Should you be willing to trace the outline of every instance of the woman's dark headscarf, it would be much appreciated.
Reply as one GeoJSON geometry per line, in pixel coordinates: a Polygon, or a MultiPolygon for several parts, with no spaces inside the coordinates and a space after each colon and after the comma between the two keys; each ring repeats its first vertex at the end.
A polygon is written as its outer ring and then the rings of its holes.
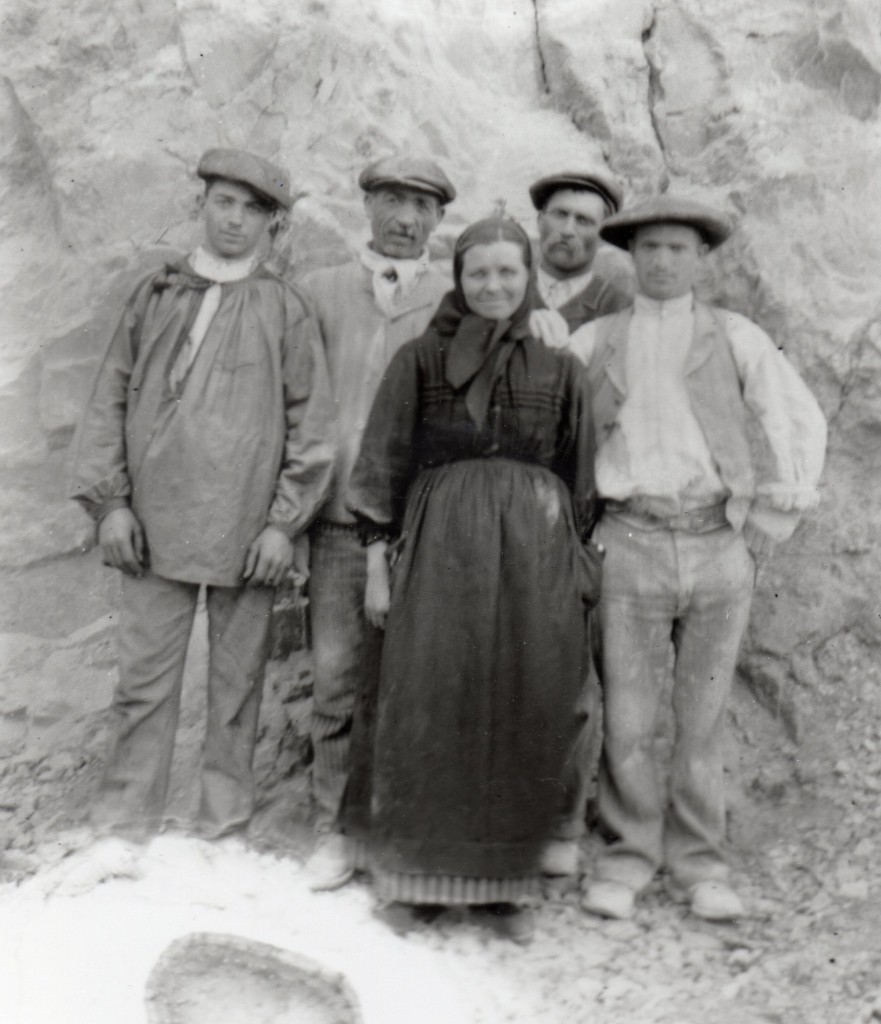
{"type": "Polygon", "coordinates": [[[468,386],[466,401],[472,417],[479,425],[484,422],[492,381],[501,370],[509,352],[500,354],[499,349],[504,342],[515,342],[529,336],[528,317],[535,305],[535,272],[530,241],[522,227],[510,218],[490,217],[471,224],[457,239],[453,258],[454,290],[444,297],[431,324],[442,337],[451,339],[446,345],[445,378],[456,389],[468,386]],[[510,317],[500,321],[489,320],[472,311],[468,305],[461,286],[461,279],[465,255],[474,246],[492,244],[499,241],[511,241],[518,246],[529,275],[523,299],[510,317]]]}

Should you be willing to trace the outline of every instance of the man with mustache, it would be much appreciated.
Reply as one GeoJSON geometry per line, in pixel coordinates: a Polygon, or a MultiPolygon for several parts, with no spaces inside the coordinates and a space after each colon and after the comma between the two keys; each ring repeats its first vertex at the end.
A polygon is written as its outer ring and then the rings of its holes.
{"type": "Polygon", "coordinates": [[[348,882],[355,868],[353,842],[339,831],[338,815],[349,772],[350,740],[355,698],[376,672],[382,632],[366,620],[364,609],[367,557],[354,516],[345,508],[344,497],[370,409],[387,364],[402,345],[424,332],[450,282],[429,260],[427,241],[457,193],[444,172],[434,161],[404,155],[380,159],[364,169],[359,178],[372,236],[350,263],[313,272],[302,283],[318,319],[336,400],[338,449],[332,496],[311,532],[310,598],[314,677],[311,735],[313,748],[312,791],[317,808],[317,844],[306,866],[311,887],[316,890],[334,889],[348,882]]]}
{"type": "Polygon", "coordinates": [[[255,805],[252,766],[274,594],[292,564],[295,538],[307,528],[329,491],[332,469],[332,397],[317,327],[301,294],[262,265],[282,216],[292,203],[288,174],[259,155],[238,149],[212,149],[203,154],[196,172],[204,180],[202,244],[186,257],[150,274],[132,293],[102,361],[78,437],[73,496],[94,518],[105,563],[122,572],[119,635],[120,679],[114,696],[111,746],[91,819],[99,830],[112,834],[78,880],[115,873],[131,858],[125,840],[146,840],[160,827],[169,781],[184,668],[200,587],[205,589],[209,631],[208,701],[198,826],[211,839],[245,828],[255,805]]]}
{"type": "MultiPolygon", "coordinates": [[[[600,241],[600,225],[620,208],[623,192],[612,176],[591,170],[559,172],[541,178],[530,185],[530,196],[537,211],[540,256],[537,273],[538,290],[544,305],[562,316],[569,333],[598,317],[617,312],[630,302],[629,294],[619,284],[603,278],[592,268],[600,241]]],[[[567,810],[543,853],[542,866],[545,874],[553,876],[575,875],[578,869],[578,839],[585,831],[585,813],[590,783],[598,755],[601,700],[595,675],[592,671],[585,693],[585,727],[579,764],[573,765],[567,810]]],[[[551,345],[556,334],[549,323],[542,334],[551,345]]]]}
{"type": "Polygon", "coordinates": [[[538,214],[540,260],[537,275],[539,293],[546,306],[559,312],[571,331],[598,317],[618,311],[629,303],[629,294],[618,285],[604,279],[592,269],[600,241],[599,230],[603,221],[620,208],[622,189],[610,176],[593,171],[564,171],[538,179],[530,188],[530,196],[538,214]]]}
{"type": "Polygon", "coordinates": [[[633,307],[585,325],[570,337],[570,348],[589,368],[597,442],[596,479],[605,510],[593,538],[606,549],[600,609],[605,725],[598,802],[599,816],[611,841],[600,857],[583,905],[591,913],[617,919],[632,917],[637,897],[663,866],[675,890],[684,894],[694,915],[710,920],[730,920],[744,914],[743,902],[729,883],[724,848],[723,739],[726,705],[751,602],[757,561],[792,534],[802,513],[815,505],[826,440],[826,422],[813,395],[764,331],[741,315],[700,302],[693,293],[707,252],[725,241],[733,229],[724,213],[688,199],[665,195],[610,217],[600,228],[600,237],[632,253],[638,289],[633,307]],[[668,786],[661,785],[655,753],[655,728],[672,661],[672,707],[676,728],[668,786]],[[771,459],[756,459],[749,439],[758,427],[764,434],[771,459]]]}

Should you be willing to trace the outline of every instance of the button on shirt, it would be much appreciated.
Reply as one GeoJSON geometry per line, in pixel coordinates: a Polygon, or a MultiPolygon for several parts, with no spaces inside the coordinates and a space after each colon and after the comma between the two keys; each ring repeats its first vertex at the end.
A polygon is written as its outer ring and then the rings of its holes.
{"type": "Polygon", "coordinates": [[[593,277],[592,270],[574,277],[557,279],[539,267],[537,273],[537,283],[539,294],[549,309],[557,310],[587,287],[593,277]]]}
{"type": "Polygon", "coordinates": [[[684,375],[685,362],[692,343],[694,322],[693,301],[691,294],[663,302],[637,295],[630,326],[626,359],[627,398],[620,412],[618,426],[600,451],[597,461],[597,481],[600,495],[619,500],[647,497],[655,499],[656,514],[674,514],[720,501],[726,493],[698,421],[691,408],[684,375]]]}

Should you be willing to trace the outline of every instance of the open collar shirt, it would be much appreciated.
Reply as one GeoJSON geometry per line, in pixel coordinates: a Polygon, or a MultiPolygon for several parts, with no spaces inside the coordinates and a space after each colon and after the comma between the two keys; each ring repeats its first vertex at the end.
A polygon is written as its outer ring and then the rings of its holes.
{"type": "MultiPolygon", "coordinates": [[[[694,297],[690,294],[662,302],[638,294],[630,321],[626,362],[627,393],[618,418],[620,428],[599,444],[596,477],[600,496],[622,501],[649,497],[659,514],[675,514],[724,499],[725,490],[688,396],[683,369],[694,335],[694,297]]],[[[817,503],[816,489],[825,456],[826,424],[817,402],[788,360],[759,326],[737,313],[719,309],[741,385],[744,403],[760,423],[769,445],[772,467],[759,482],[750,518],[775,540],[785,540],[793,530],[801,512],[817,503]]],[[[597,320],[582,326],[570,336],[569,348],[586,364],[590,363],[597,341],[597,320]]]]}

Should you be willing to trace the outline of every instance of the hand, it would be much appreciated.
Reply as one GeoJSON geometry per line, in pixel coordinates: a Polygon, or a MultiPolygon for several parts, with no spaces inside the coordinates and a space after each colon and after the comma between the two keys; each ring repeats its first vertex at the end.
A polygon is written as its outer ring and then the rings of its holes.
{"type": "Polygon", "coordinates": [[[278,586],[293,562],[294,554],[294,546],[285,533],[276,527],[266,526],[249,547],[246,557],[243,579],[253,586],[263,585],[273,587],[278,586]]]}
{"type": "Polygon", "coordinates": [[[367,580],[364,604],[365,616],[370,624],[379,629],[384,629],[390,604],[390,588],[389,567],[385,556],[387,545],[383,540],[367,546],[367,580]]]}
{"type": "Polygon", "coordinates": [[[142,577],[144,573],[146,550],[146,544],[143,528],[129,507],[121,507],[113,510],[102,519],[98,528],[98,542],[102,550],[102,559],[104,564],[118,569],[130,576],[142,577]]]}
{"type": "Polygon", "coordinates": [[[570,335],[568,324],[558,311],[549,309],[537,309],[532,311],[529,318],[529,329],[533,337],[539,340],[552,349],[568,348],[570,335]]]}

